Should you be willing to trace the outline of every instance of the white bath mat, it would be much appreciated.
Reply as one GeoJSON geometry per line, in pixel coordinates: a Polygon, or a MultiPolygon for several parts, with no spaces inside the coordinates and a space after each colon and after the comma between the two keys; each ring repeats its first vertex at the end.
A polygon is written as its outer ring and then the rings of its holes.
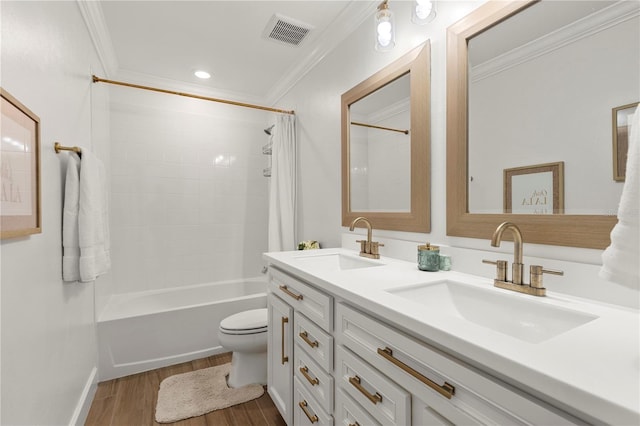
{"type": "Polygon", "coordinates": [[[238,388],[228,388],[226,378],[231,369],[231,363],[221,365],[172,376],[161,381],[156,409],[155,418],[158,423],[169,423],[205,414],[212,411],[225,408],[255,399],[263,395],[264,389],[262,385],[254,384],[238,388]]]}

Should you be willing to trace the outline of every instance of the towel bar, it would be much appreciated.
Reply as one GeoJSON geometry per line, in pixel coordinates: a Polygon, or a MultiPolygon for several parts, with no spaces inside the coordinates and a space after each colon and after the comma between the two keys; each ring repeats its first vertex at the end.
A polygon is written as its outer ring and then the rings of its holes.
{"type": "Polygon", "coordinates": [[[75,146],[71,147],[62,146],[59,142],[55,142],[54,145],[54,149],[56,153],[60,153],[60,151],[70,151],[75,152],[79,154],[83,153],[82,152],[81,148],[75,146]]]}

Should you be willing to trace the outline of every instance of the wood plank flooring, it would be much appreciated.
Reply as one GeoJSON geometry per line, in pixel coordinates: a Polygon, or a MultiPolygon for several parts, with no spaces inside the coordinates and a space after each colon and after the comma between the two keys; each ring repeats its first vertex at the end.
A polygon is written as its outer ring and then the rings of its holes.
{"type": "MultiPolygon", "coordinates": [[[[231,352],[189,362],[99,383],[86,423],[87,426],[144,426],[159,425],[155,420],[155,410],[160,382],[169,376],[223,364],[231,361],[231,352]]],[[[243,426],[247,425],[286,426],[283,420],[266,391],[264,395],[257,399],[221,410],[214,411],[205,415],[184,420],[171,424],[179,426],[243,426]]]]}

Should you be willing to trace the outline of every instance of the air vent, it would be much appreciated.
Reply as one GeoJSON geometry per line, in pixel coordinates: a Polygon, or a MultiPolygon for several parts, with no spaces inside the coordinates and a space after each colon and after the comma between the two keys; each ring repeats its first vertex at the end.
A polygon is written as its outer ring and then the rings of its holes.
{"type": "Polygon", "coordinates": [[[279,14],[274,14],[267,25],[262,35],[266,39],[293,46],[299,46],[313,27],[310,25],[279,14]]]}

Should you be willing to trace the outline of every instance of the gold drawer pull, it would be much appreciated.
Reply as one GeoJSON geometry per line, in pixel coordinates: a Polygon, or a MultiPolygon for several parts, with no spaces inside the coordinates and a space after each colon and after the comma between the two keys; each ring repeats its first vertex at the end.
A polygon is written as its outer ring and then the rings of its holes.
{"type": "Polygon", "coordinates": [[[291,289],[290,291],[286,285],[280,285],[279,288],[282,291],[286,294],[298,301],[303,299],[303,295],[301,294],[296,294],[291,291],[291,289]]]}
{"type": "Polygon", "coordinates": [[[311,347],[317,347],[319,346],[319,342],[317,340],[313,341],[310,340],[306,331],[299,333],[299,336],[311,347]]]}
{"type": "Polygon", "coordinates": [[[316,414],[312,415],[311,415],[307,409],[307,404],[306,400],[302,400],[304,401],[299,402],[299,405],[311,423],[319,422],[317,421],[319,420],[316,414]]]}
{"type": "Polygon", "coordinates": [[[284,365],[287,361],[288,363],[288,356],[285,356],[285,324],[288,323],[288,317],[281,317],[281,364],[284,365]]]}
{"type": "Polygon", "coordinates": [[[347,426],[359,426],[361,425],[357,422],[353,423],[349,423],[349,425],[347,426]]]}
{"type": "Polygon", "coordinates": [[[452,385],[446,382],[442,385],[437,384],[411,367],[407,365],[393,356],[393,350],[386,346],[384,349],[380,348],[377,349],[378,354],[382,356],[389,361],[401,369],[447,398],[451,399],[455,392],[455,387],[452,385]]]}
{"type": "Polygon", "coordinates": [[[307,366],[304,366],[299,369],[302,374],[309,382],[312,386],[319,384],[319,382],[318,378],[313,378],[308,374],[308,370],[309,371],[307,366]]]}
{"type": "Polygon", "coordinates": [[[374,404],[382,402],[382,397],[377,391],[374,395],[370,393],[362,386],[360,377],[356,375],[356,376],[349,378],[349,382],[364,395],[374,404]]]}

